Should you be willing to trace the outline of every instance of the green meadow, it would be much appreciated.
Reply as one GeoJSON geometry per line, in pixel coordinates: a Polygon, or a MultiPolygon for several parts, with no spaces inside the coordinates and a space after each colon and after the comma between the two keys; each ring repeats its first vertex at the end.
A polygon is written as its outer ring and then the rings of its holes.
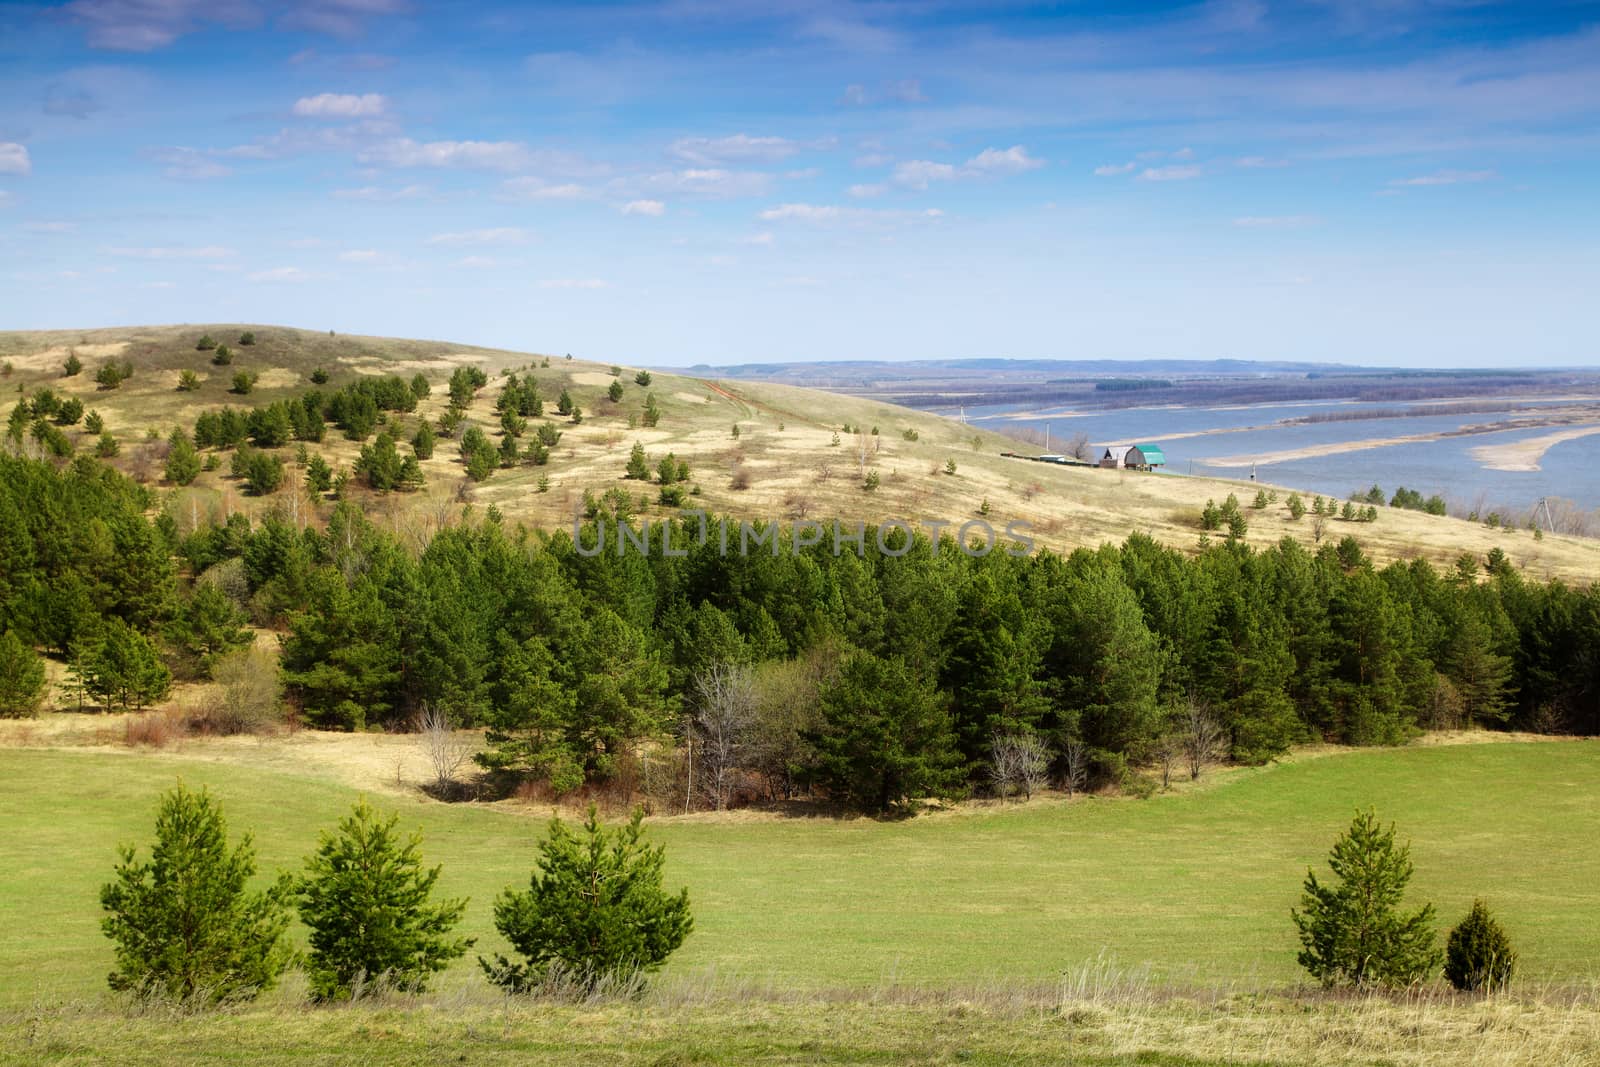
{"type": "MultiPolygon", "coordinates": [[[[1417,870],[1411,898],[1437,903],[1442,927],[1458,919],[1476,895],[1489,900],[1521,951],[1523,981],[1564,984],[1594,977],[1600,948],[1600,741],[1458,745],[1344,752],[1238,772],[1148,800],[1092,798],[961,809],[895,822],[743,815],[651,819],[650,835],[667,847],[669,884],[689,886],[697,926],[662,981],[747,983],[764,988],[812,992],[1042,982],[1091,964],[1186,988],[1288,988],[1300,981],[1289,914],[1308,865],[1318,865],[1357,806],[1373,805],[1411,841],[1417,870]]],[[[233,833],[253,832],[263,872],[297,868],[318,837],[357,797],[356,791],[322,779],[169,756],[13,749],[0,751],[0,881],[0,1008],[94,998],[102,991],[112,955],[99,929],[98,887],[109,877],[118,843],[148,843],[157,795],[178,780],[208,787],[223,803],[233,833]]],[[[465,926],[484,951],[504,948],[491,924],[491,903],[501,888],[525,880],[548,813],[381,797],[423,835],[425,857],[444,866],[442,891],[472,898],[465,926]]],[[[466,992],[484,983],[470,956],[441,978],[439,992],[466,992]]]]}

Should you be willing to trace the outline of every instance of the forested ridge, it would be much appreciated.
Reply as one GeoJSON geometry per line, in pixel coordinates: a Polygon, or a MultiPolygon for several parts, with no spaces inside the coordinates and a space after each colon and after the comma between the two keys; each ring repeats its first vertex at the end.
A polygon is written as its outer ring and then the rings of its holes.
{"type": "Polygon", "coordinates": [[[647,741],[687,736],[722,747],[722,764],[778,796],[806,787],[866,808],[990,787],[996,737],[1036,737],[1056,773],[1115,778],[1159,758],[1197,707],[1216,722],[1227,756],[1247,763],[1270,759],[1298,741],[1396,744],[1423,727],[1464,725],[1600,733],[1600,592],[1526,580],[1498,553],[1442,573],[1423,561],[1374,568],[1353,537],[1313,552],[1290,540],[1266,549],[1211,543],[1192,558],[1136,533],[1119,546],[1017,557],[998,550],[978,558],[919,536],[899,557],[824,544],[797,552],[724,554],[689,521],[673,535],[674,553],[579,555],[567,532],[532,531],[469,513],[414,553],[341,502],[322,529],[273,514],[254,525],[240,515],[184,533],[159,496],[86,456],[65,464],[0,455],[0,629],[11,645],[64,658],[95,704],[138,706],[165,693],[164,674],[204,674],[209,657],[247,641],[246,620],[278,631],[288,701],[303,722],[328,729],[404,728],[424,705],[445,710],[457,724],[488,728],[493,769],[545,778],[568,787],[617,775],[647,741]]]}

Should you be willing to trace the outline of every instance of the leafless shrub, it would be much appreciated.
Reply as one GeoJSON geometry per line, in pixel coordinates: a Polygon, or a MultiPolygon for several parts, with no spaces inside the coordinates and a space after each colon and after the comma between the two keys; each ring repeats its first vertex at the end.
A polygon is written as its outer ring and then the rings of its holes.
{"type": "Polygon", "coordinates": [[[1176,728],[1169,728],[1157,736],[1152,745],[1151,752],[1161,773],[1161,788],[1164,792],[1170,788],[1172,770],[1180,755],[1183,745],[1183,739],[1176,728]]]}
{"type": "Polygon", "coordinates": [[[797,492],[791,492],[784,497],[784,505],[792,519],[804,519],[809,516],[813,508],[813,502],[810,497],[805,494],[797,492]]]}
{"type": "Polygon", "coordinates": [[[1088,435],[1082,431],[1072,435],[1065,446],[1064,454],[1076,460],[1087,462],[1093,458],[1093,452],[1088,435]]]}
{"type": "Polygon", "coordinates": [[[1224,734],[1220,725],[1204,702],[1191,698],[1185,702],[1180,713],[1181,746],[1187,763],[1191,780],[1198,780],[1206,764],[1220,759],[1227,753],[1224,734]]]}
{"type": "Polygon", "coordinates": [[[717,664],[697,675],[694,681],[694,713],[691,725],[694,744],[693,757],[700,772],[700,790],[718,811],[725,810],[739,772],[746,762],[756,716],[756,698],[750,669],[742,665],[717,664]]]}
{"type": "Polygon", "coordinates": [[[991,741],[991,779],[997,793],[1002,799],[1019,791],[1029,800],[1035,792],[1043,788],[1047,781],[1050,753],[1043,741],[1031,734],[997,734],[991,741]]]}
{"type": "Polygon", "coordinates": [[[1028,484],[1024,487],[1021,493],[1024,500],[1031,501],[1043,491],[1043,485],[1036,481],[1028,484]]]}
{"type": "Polygon", "coordinates": [[[736,460],[732,466],[730,474],[730,488],[737,491],[742,491],[750,488],[753,480],[750,470],[742,461],[736,460]]]}
{"type": "Polygon", "coordinates": [[[437,704],[424,703],[417,714],[415,723],[419,744],[432,770],[434,777],[431,790],[436,796],[446,796],[456,791],[458,775],[471,759],[478,747],[474,738],[457,731],[447,711],[437,704]]]}
{"type": "Polygon", "coordinates": [[[167,709],[128,717],[124,722],[124,744],[130,747],[145,745],[159,749],[187,735],[187,716],[175,709],[167,709]]]}
{"type": "Polygon", "coordinates": [[[831,479],[833,473],[831,465],[825,462],[819,464],[816,468],[814,474],[814,480],[819,483],[825,482],[831,479]]]}
{"type": "Polygon", "coordinates": [[[213,664],[212,675],[218,686],[217,699],[200,713],[200,721],[206,731],[221,734],[255,733],[264,732],[279,722],[282,690],[276,657],[266,650],[253,646],[220,656],[213,664]]]}
{"type": "Polygon", "coordinates": [[[1090,760],[1088,746],[1080,739],[1072,738],[1065,743],[1062,750],[1062,783],[1069,796],[1084,791],[1087,787],[1090,760]]]}

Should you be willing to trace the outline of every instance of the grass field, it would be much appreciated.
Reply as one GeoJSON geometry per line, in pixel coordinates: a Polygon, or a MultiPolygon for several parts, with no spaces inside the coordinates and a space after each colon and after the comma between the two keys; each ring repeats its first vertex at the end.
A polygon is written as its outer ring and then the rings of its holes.
{"type": "MultiPolygon", "coordinates": [[[[670,882],[689,885],[697,928],[665,974],[669,980],[722,979],[800,991],[1045,980],[1100,959],[1165,984],[1281,989],[1299,981],[1288,914],[1308,864],[1318,863],[1357,805],[1373,804],[1413,842],[1415,896],[1437,902],[1443,923],[1455,922],[1477,894],[1491,902],[1522,952],[1524,977],[1535,982],[1592,979],[1600,952],[1600,853],[1600,742],[1565,743],[1475,744],[1342,753],[1231,774],[1199,789],[1149,799],[1055,799],[1004,808],[970,807],[901,822],[843,821],[748,814],[651,820],[651,834],[668,848],[670,882]]],[[[98,927],[97,887],[109,876],[116,844],[149,840],[156,795],[179,778],[208,787],[222,800],[234,831],[254,830],[264,869],[293,868],[358,794],[324,778],[158,755],[0,749],[0,925],[7,933],[0,959],[0,1006],[98,996],[111,955],[98,927]]],[[[490,952],[501,946],[490,924],[490,903],[501,887],[525,880],[544,821],[535,810],[460,806],[385,796],[425,837],[425,856],[444,865],[443,891],[472,897],[465,928],[490,952]]],[[[469,959],[443,977],[440,990],[471,990],[483,984],[469,959]]]]}

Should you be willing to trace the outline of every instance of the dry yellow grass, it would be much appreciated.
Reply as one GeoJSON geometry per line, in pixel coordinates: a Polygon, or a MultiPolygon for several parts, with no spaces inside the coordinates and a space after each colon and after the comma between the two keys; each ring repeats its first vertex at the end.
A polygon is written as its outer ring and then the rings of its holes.
{"type": "MultiPolygon", "coordinates": [[[[1028,522],[1036,545],[1062,551],[1120,541],[1137,530],[1187,551],[1197,547],[1200,508],[1233,492],[1248,506],[1258,489],[1277,489],[1278,502],[1263,511],[1249,510],[1248,543],[1263,547],[1287,536],[1315,545],[1313,517],[1294,521],[1284,505],[1290,488],[1240,480],[1062,467],[1000,456],[1003,450],[1033,451],[1003,436],[887,403],[765,383],[715,382],[656,372],[648,390],[633,383],[636,366],[624,367],[622,402],[606,399],[610,365],[442,343],[328,335],[279,328],[210,325],[0,334],[0,357],[13,361],[16,381],[80,394],[128,444],[117,463],[137,476],[160,480],[159,443],[134,443],[222,404],[260,404],[307,389],[310,370],[322,365],[338,384],[360,373],[425,374],[435,386],[433,395],[397,426],[409,438],[417,418],[435,419],[445,408],[443,384],[454,367],[473,362],[492,376],[468,412],[472,420],[497,434],[492,405],[508,371],[532,368],[562,438],[547,466],[501,470],[482,484],[467,483],[454,441],[440,439],[434,457],[422,464],[429,484],[420,494],[357,495],[373,519],[418,544],[460,514],[460,504],[495,505],[508,519],[547,529],[569,526],[586,489],[597,495],[614,486],[645,497],[644,518],[666,518],[653,486],[621,478],[629,450],[637,440],[655,460],[670,451],[688,463],[700,492],[690,502],[709,511],[748,518],[878,523],[887,518],[958,523],[978,519],[984,502],[997,531],[1014,519],[1028,522]],[[236,349],[233,367],[214,369],[192,343],[203,332],[229,342],[247,327],[258,333],[258,346],[236,349]],[[135,361],[136,376],[116,391],[97,391],[91,379],[98,360],[114,354],[135,361]],[[246,399],[225,393],[232,369],[265,371],[255,393],[246,399]],[[554,399],[566,387],[586,412],[581,426],[553,415],[554,399]],[[208,376],[199,393],[183,394],[172,389],[180,367],[208,376]],[[647,392],[653,392],[663,413],[657,428],[636,425],[647,392]],[[57,367],[69,348],[80,353],[86,373],[62,380],[57,367]],[[864,473],[876,470],[882,484],[872,493],[862,489],[864,473]],[[742,469],[749,488],[734,489],[734,468],[742,469]],[[846,423],[869,431],[861,435],[838,433],[846,423]]],[[[1462,520],[1380,507],[1376,524],[1326,522],[1324,540],[1353,535],[1377,562],[1421,558],[1449,567],[1464,552],[1480,558],[1497,546],[1531,576],[1587,583],[1600,571],[1600,541],[1487,527],[1462,520]]],[[[283,493],[252,501],[219,469],[173,497],[180,524],[280,506],[307,523],[319,514],[283,493]]],[[[319,449],[334,465],[351,465],[361,446],[332,431],[319,449]]]]}

